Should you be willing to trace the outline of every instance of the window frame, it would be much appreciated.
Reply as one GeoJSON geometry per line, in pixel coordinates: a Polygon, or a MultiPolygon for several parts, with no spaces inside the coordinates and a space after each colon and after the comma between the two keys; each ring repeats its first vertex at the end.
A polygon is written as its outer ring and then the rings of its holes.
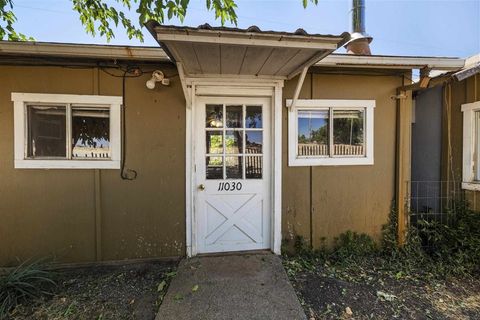
{"type": "MultiPolygon", "coordinates": [[[[121,163],[121,113],[122,97],[118,96],[86,95],[56,94],[30,93],[19,93],[15,92],[10,95],[14,108],[14,167],[17,169],[120,169],[121,163]],[[93,108],[108,108],[110,113],[110,147],[111,157],[108,159],[77,159],[43,158],[33,159],[28,157],[27,150],[28,152],[28,123],[27,106],[36,104],[66,105],[66,128],[68,137],[72,127],[71,120],[71,108],[79,105],[93,108]]],[[[66,145],[67,153],[68,158],[70,148],[66,145]]]]}
{"type": "MultiPolygon", "coordinates": [[[[462,179],[462,188],[468,190],[480,190],[480,180],[476,179],[476,170],[480,171],[480,167],[475,167],[475,154],[476,144],[480,143],[479,139],[477,138],[480,132],[476,132],[475,115],[476,112],[480,112],[480,100],[472,103],[462,104],[461,109],[463,116],[463,151],[462,149],[463,156],[462,179]]],[[[480,160],[479,155],[477,155],[477,163],[480,160]]]]}
{"type": "MultiPolygon", "coordinates": [[[[298,99],[293,109],[291,106],[293,100],[287,99],[286,104],[288,110],[288,154],[289,166],[328,166],[351,165],[374,165],[374,109],[376,105],[375,100],[356,100],[334,99],[298,99]],[[344,156],[340,155],[318,156],[298,156],[298,110],[328,110],[329,114],[330,128],[333,123],[331,117],[334,110],[364,110],[364,124],[365,156],[359,156],[352,155],[344,156]]],[[[333,138],[331,135],[333,128],[329,130],[329,139],[331,142],[333,138]]]]}

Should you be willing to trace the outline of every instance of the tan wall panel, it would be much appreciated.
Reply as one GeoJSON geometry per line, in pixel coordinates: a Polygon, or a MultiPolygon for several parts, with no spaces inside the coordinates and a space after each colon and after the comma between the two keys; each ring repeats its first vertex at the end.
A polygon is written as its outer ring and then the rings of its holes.
{"type": "MultiPolygon", "coordinates": [[[[292,80],[285,83],[284,92],[282,122],[282,218],[282,230],[283,238],[288,241],[288,246],[291,247],[296,236],[301,236],[307,243],[310,243],[310,167],[288,167],[288,111],[285,107],[285,97],[289,98],[293,96],[298,80],[298,76],[292,80]]],[[[302,99],[311,99],[311,83],[312,75],[308,74],[305,79],[300,95],[302,99]]]]}
{"type": "MultiPolygon", "coordinates": [[[[313,231],[314,247],[318,248],[322,243],[322,237],[329,242],[341,233],[350,230],[366,233],[379,238],[381,231],[381,226],[386,223],[394,195],[395,169],[395,153],[396,101],[389,98],[401,84],[401,78],[384,76],[351,76],[329,75],[315,75],[313,80],[313,98],[320,99],[372,99],[376,100],[374,132],[375,145],[374,166],[318,166],[312,167],[312,177],[313,231]]],[[[284,167],[284,183],[285,189],[284,208],[292,207],[299,200],[293,195],[288,194],[295,191],[299,182],[295,182],[299,174],[295,172],[308,171],[309,167],[297,168],[284,167]]],[[[296,216],[305,224],[309,215],[304,205],[296,216]]],[[[309,186],[301,185],[309,192],[309,186]]],[[[286,90],[286,97],[292,97],[286,90]]],[[[305,172],[303,177],[308,177],[305,172]]]]}
{"type": "MultiPolygon", "coordinates": [[[[453,182],[460,183],[462,179],[463,153],[463,114],[461,111],[461,105],[467,103],[475,102],[480,100],[480,76],[476,75],[459,82],[451,82],[451,91],[447,91],[447,96],[451,92],[451,99],[448,100],[451,105],[450,113],[451,125],[450,133],[451,139],[451,157],[448,151],[449,150],[447,130],[446,130],[442,140],[443,155],[442,160],[442,179],[446,181],[448,180],[453,182]]],[[[480,211],[480,192],[465,190],[466,199],[474,210],[480,211]]],[[[447,129],[447,120],[445,117],[442,124],[447,129]]]]}
{"type": "MultiPolygon", "coordinates": [[[[95,230],[95,183],[93,170],[14,170],[13,165],[13,106],[10,96],[11,92],[62,93],[71,94],[92,94],[96,92],[103,95],[122,95],[121,78],[110,77],[101,71],[97,73],[92,69],[78,69],[54,67],[12,67],[0,66],[0,199],[0,266],[10,263],[17,257],[22,260],[35,256],[55,255],[59,261],[68,262],[93,261],[96,255],[95,230]],[[98,88],[93,87],[98,82],[98,88]]],[[[138,179],[134,181],[121,181],[119,170],[102,170],[100,175],[101,183],[101,241],[104,260],[180,255],[184,254],[185,224],[185,198],[184,194],[185,168],[185,103],[178,78],[173,78],[171,87],[158,86],[156,90],[147,90],[144,82],[151,76],[147,74],[141,77],[127,80],[128,167],[138,170],[138,179]]],[[[167,74],[176,75],[176,69],[161,67],[167,74]]]]}
{"type": "Polygon", "coordinates": [[[10,92],[60,93],[74,93],[91,94],[91,83],[92,71],[55,68],[14,67],[0,67],[0,138],[0,222],[0,265],[14,263],[17,258],[21,260],[35,256],[40,257],[53,255],[61,261],[88,261],[94,259],[94,248],[93,171],[61,170],[15,170],[13,162],[13,105],[10,92]]]}
{"type": "MultiPolygon", "coordinates": [[[[135,80],[127,80],[127,158],[126,167],[138,171],[138,178],[133,181],[122,181],[119,176],[119,171],[103,171],[101,179],[102,183],[102,220],[104,259],[121,259],[125,257],[141,258],[160,256],[174,256],[183,255],[185,250],[185,102],[179,79],[174,78],[170,87],[164,87],[158,84],[156,90],[148,90],[144,83],[152,76],[149,74],[135,80]]],[[[121,87],[120,79],[115,83],[108,80],[108,75],[101,75],[101,94],[118,94],[121,87]]],[[[163,70],[168,74],[176,74],[175,70],[163,70]]]]}

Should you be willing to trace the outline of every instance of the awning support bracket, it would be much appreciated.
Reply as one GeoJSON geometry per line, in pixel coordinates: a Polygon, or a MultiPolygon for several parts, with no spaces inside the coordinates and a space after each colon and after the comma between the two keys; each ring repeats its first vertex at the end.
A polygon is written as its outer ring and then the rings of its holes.
{"type": "Polygon", "coordinates": [[[287,104],[287,109],[288,107],[290,111],[294,110],[300,94],[307,72],[309,68],[308,66],[305,66],[302,71],[297,82],[296,88],[294,94],[291,104],[287,104]]]}
{"type": "Polygon", "coordinates": [[[177,67],[179,76],[182,86],[187,106],[190,107],[191,107],[191,98],[187,85],[185,77],[185,72],[183,66],[184,65],[180,62],[178,62],[176,63],[177,67]]]}

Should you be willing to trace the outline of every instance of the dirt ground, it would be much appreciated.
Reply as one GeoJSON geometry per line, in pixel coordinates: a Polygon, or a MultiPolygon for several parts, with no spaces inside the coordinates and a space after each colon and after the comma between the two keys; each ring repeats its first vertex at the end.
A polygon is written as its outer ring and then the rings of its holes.
{"type": "Polygon", "coordinates": [[[409,277],[401,274],[393,275],[378,268],[373,263],[366,267],[359,266],[353,270],[339,270],[334,267],[322,264],[295,272],[289,272],[288,265],[286,267],[293,285],[309,319],[438,319],[480,319],[480,278],[456,278],[440,280],[436,279],[422,280],[417,277],[409,277]]]}
{"type": "Polygon", "coordinates": [[[154,262],[111,267],[101,267],[59,271],[54,275],[58,285],[54,289],[54,294],[16,307],[12,314],[11,319],[17,320],[24,319],[52,319],[56,320],[71,319],[113,319],[117,320],[124,319],[154,319],[160,303],[168,287],[169,280],[175,275],[176,262],[154,262]]]}

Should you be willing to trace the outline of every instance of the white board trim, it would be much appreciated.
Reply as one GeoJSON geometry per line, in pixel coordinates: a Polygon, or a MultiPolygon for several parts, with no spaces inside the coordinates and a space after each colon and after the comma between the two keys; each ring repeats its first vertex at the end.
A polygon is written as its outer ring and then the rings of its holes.
{"type": "Polygon", "coordinates": [[[295,102],[291,99],[286,99],[286,106],[289,110],[288,115],[288,166],[333,166],[356,165],[374,165],[374,111],[376,104],[375,100],[357,100],[335,99],[300,99],[295,102]],[[325,109],[332,109],[330,108],[351,109],[357,110],[361,109],[365,110],[365,130],[366,152],[364,157],[347,157],[343,156],[323,157],[301,157],[297,156],[298,132],[298,123],[297,118],[299,109],[306,110],[325,109]]]}
{"type": "Polygon", "coordinates": [[[121,165],[121,111],[122,97],[118,96],[86,95],[60,94],[28,93],[18,93],[14,92],[10,94],[14,109],[14,167],[17,169],[120,169],[121,165]],[[27,130],[26,107],[27,103],[75,104],[80,104],[107,107],[110,109],[110,136],[111,158],[107,160],[87,160],[59,159],[28,159],[26,156],[26,134],[27,130]]]}
{"type": "Polygon", "coordinates": [[[462,179],[462,188],[469,190],[480,190],[480,181],[476,181],[474,169],[475,162],[474,158],[475,150],[476,136],[475,119],[475,112],[480,111],[480,101],[461,105],[461,110],[463,114],[463,156],[462,179]]]}
{"type": "Polygon", "coordinates": [[[282,190],[281,185],[282,177],[282,98],[283,80],[233,78],[228,81],[224,77],[212,78],[185,78],[186,85],[190,99],[187,99],[186,108],[186,253],[189,258],[198,254],[197,237],[195,230],[195,189],[196,184],[195,177],[195,148],[194,143],[195,121],[195,107],[197,93],[210,93],[216,96],[240,96],[251,97],[266,96],[271,97],[272,105],[272,136],[271,140],[272,146],[272,153],[271,202],[272,206],[271,225],[271,251],[277,255],[281,254],[281,243],[282,239],[281,220],[282,190]]]}

